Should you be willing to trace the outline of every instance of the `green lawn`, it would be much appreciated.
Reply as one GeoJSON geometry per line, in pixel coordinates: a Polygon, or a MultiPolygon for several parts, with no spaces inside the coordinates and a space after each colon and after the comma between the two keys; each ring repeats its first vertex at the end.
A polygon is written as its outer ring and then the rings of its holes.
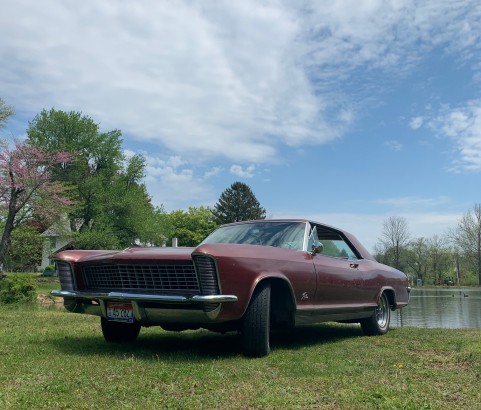
{"type": "Polygon", "coordinates": [[[329,324],[297,329],[293,334],[274,334],[270,356],[260,359],[249,359],[240,355],[237,336],[233,334],[220,335],[205,331],[170,333],[157,328],[143,329],[136,343],[124,345],[107,344],[102,338],[98,317],[72,314],[57,308],[27,308],[2,306],[0,310],[2,325],[0,329],[0,409],[110,409],[114,408],[135,409],[350,409],[476,409],[481,401],[481,330],[458,330],[394,328],[386,336],[365,338],[357,326],[329,324]]]}

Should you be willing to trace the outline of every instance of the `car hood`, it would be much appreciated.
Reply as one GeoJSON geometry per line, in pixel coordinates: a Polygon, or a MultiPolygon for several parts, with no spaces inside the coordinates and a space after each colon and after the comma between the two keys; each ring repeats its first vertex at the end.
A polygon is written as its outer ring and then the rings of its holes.
{"type": "Polygon", "coordinates": [[[112,262],[116,262],[124,260],[154,260],[159,259],[182,260],[190,259],[194,248],[181,247],[177,248],[145,247],[134,247],[119,251],[91,250],[76,250],[62,251],[55,255],[55,259],[69,262],[80,263],[99,262],[106,263],[110,261],[112,262]]]}

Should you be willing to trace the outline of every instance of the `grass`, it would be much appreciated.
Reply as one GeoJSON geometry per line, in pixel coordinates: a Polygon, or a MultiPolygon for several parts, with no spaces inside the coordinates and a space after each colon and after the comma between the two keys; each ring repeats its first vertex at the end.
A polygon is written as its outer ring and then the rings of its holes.
{"type": "MultiPolygon", "coordinates": [[[[0,308],[2,323],[0,330],[0,409],[108,409],[112,408],[129,409],[285,409],[476,409],[481,401],[481,330],[395,328],[383,337],[364,337],[357,326],[327,324],[297,329],[293,334],[273,334],[271,355],[261,359],[248,359],[239,354],[239,340],[235,334],[220,335],[205,331],[175,333],[165,332],[158,328],[143,328],[138,340],[133,344],[117,345],[104,342],[97,317],[72,314],[54,307],[4,307],[0,308]]],[[[44,282],[39,289],[48,290],[52,285],[44,282]]]]}

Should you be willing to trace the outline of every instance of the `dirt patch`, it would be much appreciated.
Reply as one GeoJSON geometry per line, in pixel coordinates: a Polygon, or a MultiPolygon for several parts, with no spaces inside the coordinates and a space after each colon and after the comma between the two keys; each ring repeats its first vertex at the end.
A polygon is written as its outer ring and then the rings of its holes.
{"type": "Polygon", "coordinates": [[[37,299],[38,302],[40,306],[45,307],[56,307],[60,308],[63,307],[63,298],[52,297],[52,296],[45,294],[38,294],[37,299]]]}

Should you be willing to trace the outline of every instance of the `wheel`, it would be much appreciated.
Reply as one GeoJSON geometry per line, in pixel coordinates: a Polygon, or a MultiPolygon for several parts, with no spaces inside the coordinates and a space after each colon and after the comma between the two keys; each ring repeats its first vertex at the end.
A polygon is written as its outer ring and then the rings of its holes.
{"type": "Polygon", "coordinates": [[[360,321],[361,327],[364,333],[369,336],[386,334],[389,329],[391,310],[387,296],[384,292],[380,298],[379,303],[374,313],[370,318],[364,319],[360,321]]]}
{"type": "Polygon", "coordinates": [[[101,320],[101,324],[102,332],[104,337],[107,342],[118,343],[130,342],[135,341],[140,331],[141,326],[137,323],[124,323],[120,322],[110,321],[102,317],[101,320]]]}
{"type": "Polygon", "coordinates": [[[242,340],[242,348],[244,356],[256,357],[260,357],[268,355],[270,351],[269,332],[270,334],[270,299],[271,289],[269,283],[261,283],[256,288],[242,320],[241,336],[242,340]]]}

